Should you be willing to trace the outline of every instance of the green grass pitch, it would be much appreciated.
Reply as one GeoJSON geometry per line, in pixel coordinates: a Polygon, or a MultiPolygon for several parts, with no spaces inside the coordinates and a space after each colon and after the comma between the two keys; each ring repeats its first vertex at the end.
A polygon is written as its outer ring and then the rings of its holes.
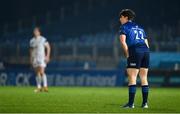
{"type": "Polygon", "coordinates": [[[10,112],[8,113],[14,112],[19,113],[26,112],[24,113],[31,112],[53,112],[70,113],[74,112],[78,113],[82,112],[83,113],[111,113],[126,112],[124,113],[132,112],[134,113],[141,112],[145,113],[148,112],[152,113],[157,112],[174,112],[172,113],[180,112],[180,93],[179,88],[151,88],[149,98],[149,109],[140,109],[141,101],[141,90],[139,87],[136,96],[135,105],[135,109],[124,109],[120,107],[127,102],[127,88],[106,88],[84,87],[50,87],[48,93],[33,93],[34,87],[0,87],[0,113],[10,112]]]}

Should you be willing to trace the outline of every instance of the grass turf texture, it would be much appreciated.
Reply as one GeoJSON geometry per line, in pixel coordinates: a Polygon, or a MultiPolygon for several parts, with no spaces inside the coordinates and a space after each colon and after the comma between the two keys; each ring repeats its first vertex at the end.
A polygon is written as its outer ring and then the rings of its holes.
{"type": "Polygon", "coordinates": [[[103,113],[110,112],[114,113],[121,112],[134,112],[132,113],[141,112],[145,113],[148,112],[180,112],[180,93],[178,88],[151,88],[149,98],[150,100],[149,105],[149,109],[144,109],[140,108],[141,102],[141,90],[139,87],[136,96],[135,105],[135,109],[124,109],[120,107],[127,102],[127,88],[102,88],[80,87],[53,87],[49,88],[49,93],[33,93],[34,87],[0,87],[0,112],[10,112],[8,113],[14,112],[18,113],[23,112],[59,112],[64,113],[62,112],[69,113],[74,112],[78,113],[82,112],[87,113],[103,113]]]}

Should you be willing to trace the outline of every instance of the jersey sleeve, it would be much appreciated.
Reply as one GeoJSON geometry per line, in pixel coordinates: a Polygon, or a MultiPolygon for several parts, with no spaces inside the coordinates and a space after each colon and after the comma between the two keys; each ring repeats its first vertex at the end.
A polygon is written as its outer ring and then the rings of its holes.
{"type": "Polygon", "coordinates": [[[33,48],[33,40],[31,39],[29,43],[29,47],[32,48],[33,48]]]}
{"type": "Polygon", "coordinates": [[[124,35],[122,34],[126,35],[127,34],[126,30],[124,26],[121,26],[119,31],[119,35],[124,35]]]}

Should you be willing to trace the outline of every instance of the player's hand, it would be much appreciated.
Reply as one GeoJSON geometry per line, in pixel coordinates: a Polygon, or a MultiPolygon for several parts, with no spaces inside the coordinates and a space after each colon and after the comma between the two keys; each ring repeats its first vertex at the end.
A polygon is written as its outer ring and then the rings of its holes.
{"type": "Polygon", "coordinates": [[[129,53],[127,52],[125,52],[125,57],[128,58],[129,57],[129,53]]]}
{"type": "Polygon", "coordinates": [[[128,53],[127,55],[125,55],[126,58],[130,58],[129,57],[128,53]]]}
{"type": "Polygon", "coordinates": [[[46,56],[45,58],[45,62],[48,63],[50,61],[50,57],[46,56]]]}

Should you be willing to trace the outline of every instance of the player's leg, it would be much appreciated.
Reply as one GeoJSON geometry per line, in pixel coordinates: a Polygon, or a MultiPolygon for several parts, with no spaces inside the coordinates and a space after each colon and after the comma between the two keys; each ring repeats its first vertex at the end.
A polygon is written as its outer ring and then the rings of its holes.
{"type": "Polygon", "coordinates": [[[127,60],[127,70],[128,82],[129,98],[128,104],[123,107],[135,108],[134,107],[134,100],[136,92],[136,83],[137,77],[139,70],[139,65],[140,67],[138,57],[136,54],[137,53],[132,53],[134,54],[131,54],[129,58],[127,60]]]}
{"type": "Polygon", "coordinates": [[[145,53],[144,57],[142,61],[142,63],[139,74],[141,80],[142,94],[142,100],[143,98],[142,107],[144,108],[148,108],[147,102],[148,100],[149,89],[148,80],[148,74],[149,60],[149,53],[145,53]]]}
{"type": "Polygon", "coordinates": [[[139,70],[135,68],[127,68],[128,82],[129,97],[128,104],[125,106],[124,107],[134,108],[134,100],[136,92],[136,83],[137,77],[139,70]]]}
{"type": "Polygon", "coordinates": [[[47,77],[45,73],[45,67],[40,67],[40,73],[42,77],[43,85],[43,90],[46,92],[48,92],[47,77]]]}
{"type": "Polygon", "coordinates": [[[144,108],[148,108],[147,102],[148,98],[149,88],[148,83],[147,79],[148,80],[147,78],[148,70],[147,68],[140,68],[140,72],[139,75],[141,80],[142,94],[142,100],[143,98],[142,107],[144,108]]]}
{"type": "Polygon", "coordinates": [[[37,90],[36,88],[35,92],[40,92],[42,88],[41,85],[42,81],[41,74],[39,68],[40,67],[36,67],[35,70],[36,76],[36,80],[37,90]]]}
{"type": "Polygon", "coordinates": [[[148,73],[148,69],[146,68],[140,68],[139,74],[141,81],[141,85],[144,86],[148,85],[148,81],[147,77],[148,73]]]}

